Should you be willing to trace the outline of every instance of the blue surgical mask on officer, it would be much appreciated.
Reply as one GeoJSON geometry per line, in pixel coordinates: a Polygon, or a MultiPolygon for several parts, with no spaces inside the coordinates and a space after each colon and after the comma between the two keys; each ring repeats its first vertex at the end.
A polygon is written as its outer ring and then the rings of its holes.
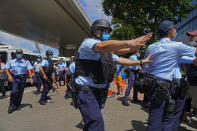
{"type": "Polygon", "coordinates": [[[102,36],[101,36],[103,41],[105,41],[109,40],[110,35],[108,33],[102,32],[102,36]]]}
{"type": "Polygon", "coordinates": [[[176,32],[172,40],[175,40],[177,36],[177,34],[176,32]]]}
{"type": "Polygon", "coordinates": [[[22,54],[16,54],[16,58],[21,59],[22,58],[22,54]]]}
{"type": "Polygon", "coordinates": [[[49,55],[48,58],[52,59],[53,57],[53,55],[49,55]]]}

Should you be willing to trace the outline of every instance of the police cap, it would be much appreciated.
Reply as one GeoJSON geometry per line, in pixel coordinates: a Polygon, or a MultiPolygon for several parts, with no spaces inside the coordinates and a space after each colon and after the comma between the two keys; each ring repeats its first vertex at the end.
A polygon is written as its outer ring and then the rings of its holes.
{"type": "Polygon", "coordinates": [[[23,54],[23,50],[21,49],[17,49],[16,52],[18,54],[23,54]]]}
{"type": "Polygon", "coordinates": [[[51,55],[53,55],[53,52],[51,50],[47,50],[46,52],[46,56],[51,55]]]}
{"type": "Polygon", "coordinates": [[[159,29],[159,33],[169,33],[170,30],[174,27],[174,23],[171,21],[165,20],[167,21],[163,21],[163,22],[159,24],[158,31],[159,29]]]}
{"type": "Polygon", "coordinates": [[[76,61],[77,59],[77,57],[75,55],[73,58],[73,61],[76,61]]]}
{"type": "Polygon", "coordinates": [[[107,20],[103,19],[99,19],[99,20],[94,21],[91,27],[91,33],[93,33],[93,31],[98,29],[101,28],[108,28],[110,31],[111,33],[112,29],[110,24],[107,20]]]}

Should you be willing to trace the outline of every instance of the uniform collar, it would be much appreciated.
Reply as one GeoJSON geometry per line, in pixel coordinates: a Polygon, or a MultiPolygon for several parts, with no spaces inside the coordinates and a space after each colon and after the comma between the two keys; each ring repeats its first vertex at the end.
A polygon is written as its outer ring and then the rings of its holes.
{"type": "Polygon", "coordinates": [[[23,61],[23,57],[21,60],[19,60],[16,58],[15,60],[18,62],[23,61]]]}
{"type": "Polygon", "coordinates": [[[166,38],[161,38],[160,41],[163,42],[167,42],[171,41],[169,38],[165,37],[166,38]]]}
{"type": "Polygon", "coordinates": [[[92,38],[96,40],[97,40],[101,41],[102,40],[94,36],[92,38]]]}

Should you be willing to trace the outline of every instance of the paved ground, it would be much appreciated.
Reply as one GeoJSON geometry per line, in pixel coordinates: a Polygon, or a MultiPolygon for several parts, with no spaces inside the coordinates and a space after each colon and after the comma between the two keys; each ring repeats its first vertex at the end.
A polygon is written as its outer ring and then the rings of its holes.
{"type": "MultiPolygon", "coordinates": [[[[21,111],[17,111],[11,114],[7,115],[7,109],[9,102],[9,98],[4,100],[0,100],[0,131],[80,131],[82,127],[82,124],[80,124],[81,118],[79,111],[74,109],[70,104],[71,99],[65,100],[63,96],[64,96],[64,92],[65,88],[63,86],[59,91],[62,93],[58,94],[54,93],[49,95],[53,98],[46,106],[42,106],[36,102],[39,100],[39,95],[37,96],[32,93],[36,88],[30,87],[25,89],[24,98],[22,102],[23,107],[21,111]]],[[[108,98],[104,111],[102,110],[105,123],[105,127],[106,131],[145,131],[147,123],[147,119],[148,115],[147,112],[148,110],[143,108],[139,105],[135,104],[131,104],[131,106],[127,107],[121,105],[121,101],[117,100],[117,97],[108,98]]],[[[190,125],[182,125],[180,131],[197,131],[197,123],[192,122],[190,125]]],[[[113,91],[116,91],[113,84],[113,91]]],[[[140,95],[141,100],[144,95],[140,95]]]]}

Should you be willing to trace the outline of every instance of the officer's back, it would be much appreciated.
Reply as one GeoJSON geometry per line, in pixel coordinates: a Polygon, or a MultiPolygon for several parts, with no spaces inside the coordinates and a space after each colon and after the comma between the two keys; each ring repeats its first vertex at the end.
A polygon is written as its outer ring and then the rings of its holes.
{"type": "Polygon", "coordinates": [[[164,37],[166,38],[162,38],[159,42],[154,43],[148,47],[145,57],[149,54],[152,54],[151,60],[153,60],[153,62],[152,63],[148,63],[148,68],[149,66],[148,72],[153,75],[164,79],[172,80],[173,76],[174,73],[179,63],[179,59],[183,56],[186,56],[193,57],[196,51],[196,49],[194,48],[192,48],[186,45],[181,42],[177,42],[173,41],[168,38],[164,37]]]}
{"type": "MultiPolygon", "coordinates": [[[[180,100],[178,96],[175,100],[175,98],[172,98],[172,94],[170,90],[172,89],[176,89],[172,86],[171,82],[179,64],[179,61],[181,57],[185,56],[194,57],[196,52],[196,48],[187,46],[181,42],[177,42],[173,41],[172,40],[176,33],[176,31],[172,22],[168,21],[164,21],[159,25],[159,29],[160,41],[154,43],[148,47],[145,57],[149,54],[152,54],[151,60],[153,61],[152,63],[148,63],[148,73],[151,74],[156,77],[156,82],[155,86],[151,85],[150,84],[149,88],[155,88],[153,89],[149,89],[152,90],[151,97],[151,106],[149,112],[148,124],[147,131],[178,131],[179,123],[183,108],[184,102],[184,100],[180,100]]],[[[176,91],[175,93],[178,93],[177,89],[176,91]]]]}

